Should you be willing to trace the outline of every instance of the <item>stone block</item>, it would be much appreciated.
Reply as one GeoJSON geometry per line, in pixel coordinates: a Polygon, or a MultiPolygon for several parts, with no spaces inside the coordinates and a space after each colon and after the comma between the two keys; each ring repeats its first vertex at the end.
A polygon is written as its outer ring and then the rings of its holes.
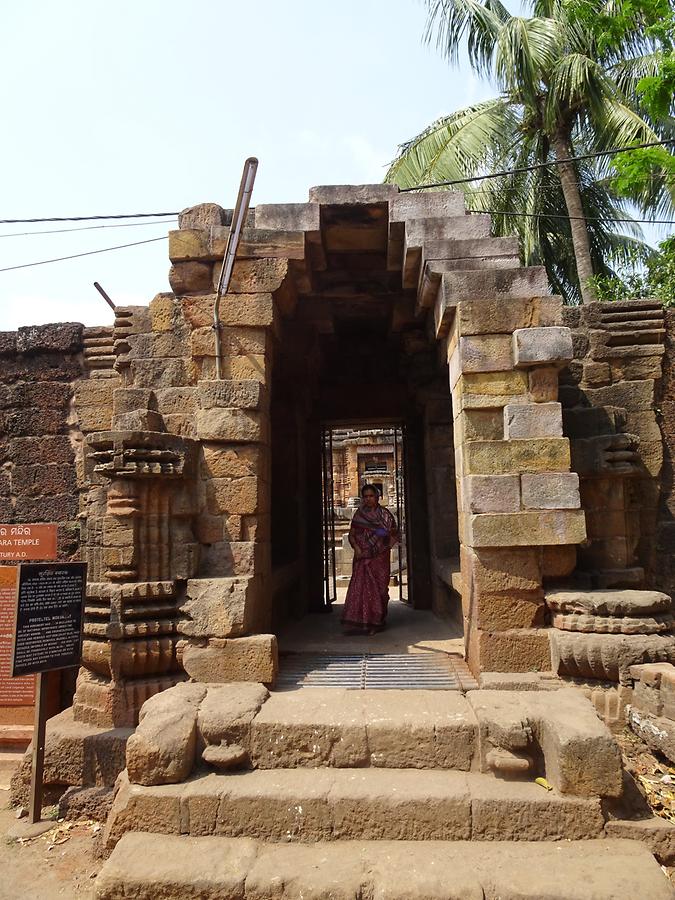
{"type": "Polygon", "coordinates": [[[189,261],[187,262],[179,262],[172,265],[169,272],[169,283],[174,293],[178,296],[194,292],[201,293],[209,293],[213,291],[213,264],[199,261],[189,261]]]}
{"type": "Polygon", "coordinates": [[[505,440],[532,438],[549,438],[562,437],[563,433],[562,422],[562,409],[560,403],[550,402],[532,403],[510,404],[504,407],[504,436],[505,440]]]}
{"type": "MultiPolygon", "coordinates": [[[[269,327],[274,321],[274,306],[272,294],[268,292],[249,294],[227,294],[221,300],[219,308],[219,322],[225,326],[269,327]]],[[[216,294],[210,294],[206,296],[192,297],[185,297],[181,299],[183,314],[193,328],[212,327],[216,294]]]]}
{"type": "MultiPolygon", "coordinates": [[[[222,378],[236,381],[257,380],[264,384],[267,380],[270,367],[270,361],[269,354],[248,354],[243,356],[225,357],[222,361],[222,378]]],[[[201,380],[215,380],[216,374],[215,357],[203,357],[199,361],[201,380]]]]}
{"type": "Polygon", "coordinates": [[[584,514],[582,510],[544,510],[510,513],[464,514],[463,541],[473,547],[493,547],[538,546],[561,544],[578,544],[585,540],[586,534],[584,514]]]}
{"type": "Polygon", "coordinates": [[[180,607],[183,618],[179,624],[179,632],[184,636],[202,638],[224,638],[241,636],[249,631],[254,618],[255,605],[260,602],[260,579],[255,577],[191,578],[187,583],[185,598],[180,607]]]}
{"type": "Polygon", "coordinates": [[[663,592],[643,590],[616,590],[554,590],[547,592],[546,601],[551,611],[567,614],[584,614],[619,617],[628,616],[645,616],[669,612],[671,608],[671,598],[663,592]]]}
{"type": "Polygon", "coordinates": [[[276,635],[260,634],[252,636],[228,639],[211,639],[205,647],[189,643],[183,650],[183,665],[187,673],[194,681],[209,683],[221,683],[247,681],[269,684],[274,682],[278,669],[278,656],[276,635]]]}
{"type": "Polygon", "coordinates": [[[463,445],[463,462],[465,474],[499,475],[504,474],[550,472],[568,472],[570,467],[570,446],[567,438],[491,441],[480,441],[468,442],[463,445]]]}
{"type": "Polygon", "coordinates": [[[526,372],[512,371],[493,373],[468,373],[461,376],[452,391],[453,412],[455,416],[465,409],[482,408],[486,407],[495,408],[514,402],[514,397],[521,396],[525,399],[529,387],[526,372]]]}
{"type": "Polygon", "coordinates": [[[206,696],[200,705],[198,719],[198,730],[204,744],[209,745],[238,744],[248,751],[251,743],[251,723],[269,697],[269,693],[263,685],[256,683],[239,682],[235,683],[208,687],[206,696]]]}
{"type": "Polygon", "coordinates": [[[553,365],[562,366],[574,358],[571,330],[567,328],[559,326],[550,327],[517,329],[513,334],[513,355],[516,368],[522,368],[534,366],[549,366],[553,365]]]}
{"type": "Polygon", "coordinates": [[[264,388],[260,382],[252,380],[247,381],[217,380],[215,381],[199,381],[198,386],[198,392],[199,404],[202,409],[223,408],[251,409],[256,411],[262,407],[265,394],[264,388]]]}
{"type": "Polygon", "coordinates": [[[454,428],[455,434],[455,441],[458,446],[467,441],[484,441],[502,440],[504,436],[503,415],[501,409],[466,409],[456,417],[454,428]]]}
{"type": "MultiPolygon", "coordinates": [[[[140,410],[140,409],[115,416],[113,420],[114,429],[121,431],[154,432],[162,432],[166,431],[164,420],[159,413],[152,410],[140,410]]],[[[109,410],[104,409],[99,421],[106,423],[96,428],[86,428],[84,424],[90,421],[86,418],[81,423],[82,430],[106,430],[110,427],[109,410]]]]}
{"type": "Polygon", "coordinates": [[[470,633],[468,647],[468,661],[471,671],[475,674],[485,671],[494,672],[519,672],[538,671],[547,672],[551,670],[551,654],[548,633],[550,629],[531,628],[489,632],[474,628],[470,633]]]}
{"type": "Polygon", "coordinates": [[[266,440],[266,429],[261,419],[261,414],[254,411],[235,409],[212,408],[196,410],[196,425],[197,435],[200,440],[227,443],[254,443],[266,440]]]}
{"type": "MultiPolygon", "coordinates": [[[[259,538],[258,541],[224,541],[220,543],[215,543],[202,550],[200,565],[200,572],[203,577],[252,575],[268,572],[270,565],[270,545],[259,538]]],[[[242,527],[242,535],[245,533],[242,527]]]]}
{"type": "Polygon", "coordinates": [[[131,378],[136,386],[152,390],[173,387],[183,387],[193,381],[191,366],[183,359],[132,359],[130,363],[131,378]]]}
{"type": "Polygon", "coordinates": [[[475,549],[464,546],[460,547],[460,566],[465,583],[480,594],[505,594],[538,591],[541,587],[540,553],[533,548],[475,549]]]}
{"type": "Polygon", "coordinates": [[[268,462],[266,448],[259,445],[236,444],[229,446],[219,443],[210,443],[204,442],[202,446],[203,457],[202,472],[206,478],[240,478],[250,476],[255,476],[264,481],[267,473],[268,462]]]}
{"type": "Polygon", "coordinates": [[[599,388],[588,388],[584,392],[588,402],[595,407],[607,406],[616,407],[632,410],[649,410],[653,411],[655,403],[655,380],[638,380],[636,381],[627,381],[599,388]]]}
{"type": "Polygon", "coordinates": [[[579,476],[575,473],[543,473],[539,474],[522,474],[521,479],[522,502],[525,509],[579,509],[581,504],[579,493],[579,476]]]}
{"type": "Polygon", "coordinates": [[[619,819],[606,821],[605,832],[609,838],[628,839],[644,843],[650,852],[662,866],[672,866],[675,862],[675,826],[671,821],[655,816],[650,818],[635,820],[623,820],[619,819]]]}
{"type": "Polygon", "coordinates": [[[207,506],[209,511],[212,515],[224,514],[229,515],[250,515],[268,510],[268,487],[266,483],[261,481],[255,476],[247,476],[238,478],[211,478],[206,485],[207,506]]]}
{"type": "Polygon", "coordinates": [[[536,628],[545,626],[545,607],[542,590],[536,590],[529,592],[517,592],[493,594],[476,592],[472,599],[472,608],[466,612],[471,612],[474,626],[486,632],[508,631],[513,629],[536,628]]]}
{"type": "Polygon", "coordinates": [[[207,230],[213,226],[224,225],[227,213],[222,207],[214,203],[202,203],[185,209],[180,212],[178,218],[179,229],[202,229],[207,230]]]}
{"type": "MultiPolygon", "coordinates": [[[[227,326],[221,329],[221,349],[223,356],[231,357],[251,354],[256,355],[265,355],[267,348],[265,329],[227,326]]],[[[190,343],[190,350],[192,357],[215,356],[215,336],[212,327],[196,328],[191,334],[190,343]]]]}
{"type": "Polygon", "coordinates": [[[196,724],[199,704],[206,694],[206,686],[197,684],[181,683],[148,699],[141,708],[138,727],[126,743],[127,770],[130,782],[147,785],[175,783],[185,780],[194,766],[197,734],[196,724]]]}
{"type": "Polygon", "coordinates": [[[528,386],[529,398],[532,402],[539,403],[543,403],[554,402],[558,400],[559,388],[559,377],[558,370],[553,367],[542,366],[533,368],[528,372],[528,386]]]}
{"type": "Polygon", "coordinates": [[[82,337],[84,325],[78,323],[56,323],[41,325],[20,327],[16,334],[16,351],[24,354],[41,353],[76,353],[82,350],[82,337]]]}
{"type": "Polygon", "coordinates": [[[288,204],[260,204],[256,206],[256,227],[276,231],[320,231],[320,206],[315,203],[290,203],[288,204]]]}
{"type": "Polygon", "coordinates": [[[630,706],[628,710],[628,724],[632,731],[645,743],[651,748],[666,757],[670,762],[675,764],[675,723],[672,719],[661,716],[654,716],[630,706]]]}
{"type": "Polygon", "coordinates": [[[502,298],[496,303],[494,299],[478,300],[464,300],[458,305],[457,320],[460,334],[465,335],[490,334],[503,334],[510,335],[517,329],[535,326],[550,326],[557,325],[561,316],[562,302],[561,297],[547,296],[527,298],[502,298]]]}
{"type": "MultiPolygon", "coordinates": [[[[235,262],[228,294],[243,294],[272,293],[280,288],[288,272],[288,260],[282,259],[263,259],[247,260],[243,259],[235,262]]],[[[217,289],[217,285],[220,274],[220,267],[216,264],[213,276],[212,290],[217,289]]]]}
{"type": "Polygon", "coordinates": [[[474,373],[508,371],[513,368],[512,345],[510,336],[499,334],[494,335],[466,336],[460,337],[458,346],[459,358],[459,367],[461,372],[474,373]]]}
{"type": "Polygon", "coordinates": [[[544,578],[560,578],[568,576],[575,570],[577,562],[577,550],[575,545],[549,545],[542,548],[542,574],[544,578]]]}
{"type": "Polygon", "coordinates": [[[630,667],[644,663],[659,662],[675,662],[675,636],[655,634],[649,635],[589,634],[551,629],[551,641],[553,668],[558,674],[579,678],[592,678],[626,684],[630,682],[630,667]]]}
{"type": "Polygon", "coordinates": [[[476,513],[499,512],[516,512],[520,510],[520,481],[518,475],[468,475],[461,479],[462,510],[466,512],[476,513]]]}
{"type": "Polygon", "coordinates": [[[598,718],[592,705],[578,690],[569,688],[556,691],[470,691],[467,696],[479,722],[479,750],[481,770],[488,771],[490,750],[501,749],[521,754],[529,752],[530,757],[542,756],[547,780],[561,793],[589,797],[618,797],[623,789],[621,759],[619,748],[607,728],[598,718]]]}
{"type": "Polygon", "coordinates": [[[183,229],[169,231],[169,259],[174,263],[195,260],[205,260],[212,261],[217,258],[210,252],[209,241],[209,231],[203,228],[183,229]]]}

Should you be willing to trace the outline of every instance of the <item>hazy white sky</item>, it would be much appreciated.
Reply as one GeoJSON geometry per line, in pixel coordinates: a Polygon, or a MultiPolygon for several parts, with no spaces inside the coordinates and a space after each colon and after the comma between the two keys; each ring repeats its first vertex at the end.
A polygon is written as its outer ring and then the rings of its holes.
{"type": "MultiPolygon", "coordinates": [[[[26,0],[4,5],[0,44],[2,120],[0,218],[12,218],[173,211],[207,200],[233,206],[245,156],[256,155],[261,160],[252,203],[304,201],[312,184],[380,182],[397,146],[440,115],[492,93],[465,69],[460,75],[422,42],[426,13],[422,0],[345,0],[331,4],[316,0],[189,0],[26,0]]],[[[167,242],[160,242],[65,262],[0,273],[0,330],[49,321],[110,322],[110,312],[91,284],[98,279],[117,303],[146,303],[159,291],[168,290],[167,242]]],[[[79,227],[74,223],[32,226],[0,225],[0,268],[164,235],[171,225],[149,225],[11,237],[16,232],[79,227]]]]}

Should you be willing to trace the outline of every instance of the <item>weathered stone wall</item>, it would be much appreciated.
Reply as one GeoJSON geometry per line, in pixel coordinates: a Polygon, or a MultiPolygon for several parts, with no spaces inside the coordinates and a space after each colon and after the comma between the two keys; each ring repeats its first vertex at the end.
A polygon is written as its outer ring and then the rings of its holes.
{"type": "Polygon", "coordinates": [[[565,434],[571,439],[573,469],[579,474],[582,505],[586,515],[588,542],[579,549],[579,568],[589,573],[593,587],[639,586],[651,582],[655,561],[655,533],[663,454],[661,433],[657,422],[656,399],[661,377],[664,331],[662,306],[656,301],[643,300],[614,303],[595,303],[563,310],[564,320],[573,332],[575,358],[561,374],[560,398],[563,405],[565,434]]]}
{"type": "Polygon", "coordinates": [[[654,543],[653,578],[654,586],[667,593],[675,596],[675,309],[664,310],[665,339],[663,365],[663,377],[657,395],[657,414],[663,442],[663,463],[657,520],[656,539],[654,543]]]}
{"type": "Polygon", "coordinates": [[[73,396],[72,382],[83,376],[83,326],[70,323],[26,328],[0,334],[0,521],[21,523],[42,522],[58,522],[58,550],[60,559],[75,558],[79,546],[78,503],[75,463],[78,435],[71,408],[73,396]]]}

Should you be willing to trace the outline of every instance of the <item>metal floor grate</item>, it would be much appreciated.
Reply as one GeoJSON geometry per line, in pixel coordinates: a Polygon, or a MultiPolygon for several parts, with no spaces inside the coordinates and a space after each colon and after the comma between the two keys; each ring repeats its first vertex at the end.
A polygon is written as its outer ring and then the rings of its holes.
{"type": "Polygon", "coordinates": [[[280,672],[276,685],[279,690],[303,687],[332,687],[358,690],[369,689],[415,689],[464,691],[478,687],[462,657],[441,653],[432,652],[404,654],[371,654],[339,655],[302,653],[282,655],[280,659],[280,672]]]}

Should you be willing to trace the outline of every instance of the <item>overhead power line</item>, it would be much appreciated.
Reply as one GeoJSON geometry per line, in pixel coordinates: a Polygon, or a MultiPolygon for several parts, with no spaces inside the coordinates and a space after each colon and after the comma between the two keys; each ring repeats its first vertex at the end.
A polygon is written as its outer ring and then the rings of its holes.
{"type": "Polygon", "coordinates": [[[18,232],[4,234],[0,234],[0,239],[22,236],[26,236],[56,234],[111,228],[142,227],[146,227],[161,224],[170,224],[177,220],[171,219],[149,222],[137,222],[86,226],[73,228],[42,230],[38,231],[18,232]]]}
{"type": "Polygon", "coordinates": [[[3,272],[37,266],[88,256],[120,249],[142,245],[167,239],[166,235],[151,239],[120,245],[74,254],[67,256],[18,265],[0,268],[0,272],[3,272]]]}
{"type": "Polygon", "coordinates": [[[0,219],[0,224],[23,224],[55,222],[85,221],[118,219],[145,218],[177,217],[180,212],[164,212],[160,213],[145,213],[123,214],[100,215],[65,217],[50,217],[34,218],[0,219]]]}
{"type": "Polygon", "coordinates": [[[498,216],[501,215],[519,217],[544,218],[567,220],[577,220],[587,222],[599,221],[611,225],[615,223],[644,224],[656,224],[675,225],[675,219],[653,219],[631,218],[609,218],[586,216],[570,216],[566,214],[542,213],[530,213],[519,211],[491,210],[474,209],[466,212],[473,214],[486,214],[498,216]]]}
{"type": "Polygon", "coordinates": [[[400,192],[406,192],[431,188],[455,185],[525,173],[548,167],[555,166],[606,156],[611,156],[626,152],[660,146],[669,146],[675,144],[675,139],[666,140],[633,145],[629,147],[619,147],[601,151],[544,162],[488,174],[420,185],[404,188],[400,188],[400,192]]]}

